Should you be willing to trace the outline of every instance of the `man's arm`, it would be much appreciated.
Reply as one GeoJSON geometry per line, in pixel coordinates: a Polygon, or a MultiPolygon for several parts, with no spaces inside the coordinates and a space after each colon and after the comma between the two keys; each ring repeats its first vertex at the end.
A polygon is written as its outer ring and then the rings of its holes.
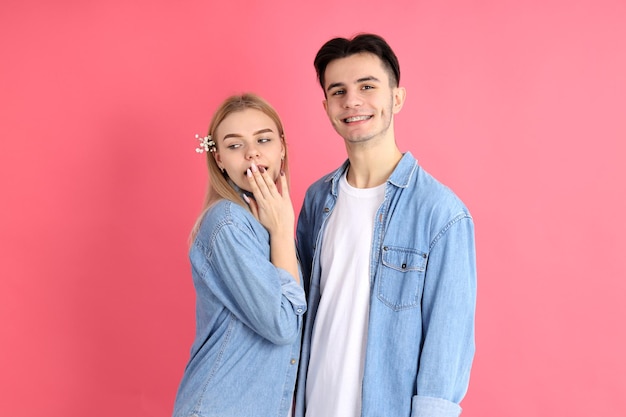
{"type": "Polygon", "coordinates": [[[417,378],[417,393],[412,402],[412,417],[457,417],[461,411],[459,404],[467,392],[471,367],[475,351],[474,328],[476,297],[476,267],[473,219],[465,212],[449,222],[435,238],[431,244],[425,278],[422,305],[423,335],[424,338],[417,378]]]}

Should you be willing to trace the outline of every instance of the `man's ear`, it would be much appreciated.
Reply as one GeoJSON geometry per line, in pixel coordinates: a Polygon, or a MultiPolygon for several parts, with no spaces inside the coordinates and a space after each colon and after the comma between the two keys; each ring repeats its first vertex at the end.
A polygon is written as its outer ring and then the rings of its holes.
{"type": "Polygon", "coordinates": [[[393,113],[396,114],[401,110],[405,101],[406,97],[406,89],[403,87],[396,87],[395,89],[394,87],[393,98],[393,113]]]}

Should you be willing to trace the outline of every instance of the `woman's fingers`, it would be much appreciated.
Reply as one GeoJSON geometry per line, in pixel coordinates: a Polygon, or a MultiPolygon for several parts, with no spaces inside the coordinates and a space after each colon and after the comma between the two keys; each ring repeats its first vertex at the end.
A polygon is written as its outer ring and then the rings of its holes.
{"type": "Polygon", "coordinates": [[[256,164],[252,163],[250,168],[248,169],[247,173],[249,181],[250,182],[252,191],[256,199],[258,200],[269,194],[269,191],[262,172],[259,169],[256,164]]]}
{"type": "Polygon", "coordinates": [[[251,190],[257,200],[275,198],[280,198],[281,194],[277,187],[277,185],[267,171],[262,167],[257,167],[256,164],[252,163],[250,168],[247,172],[248,179],[251,187],[251,190]]]}
{"type": "Polygon", "coordinates": [[[247,175],[248,181],[250,185],[250,189],[252,192],[257,203],[263,199],[263,192],[260,188],[260,185],[264,187],[264,184],[259,184],[263,182],[257,168],[253,163],[253,166],[247,170],[247,175]]]}
{"type": "Polygon", "coordinates": [[[254,217],[258,220],[259,220],[258,206],[255,200],[249,198],[244,192],[243,197],[244,199],[249,206],[254,217]]]}
{"type": "Polygon", "coordinates": [[[278,183],[279,188],[277,190],[281,196],[282,195],[285,198],[289,199],[290,198],[288,186],[286,177],[285,173],[281,170],[279,178],[278,183]]]}
{"type": "Polygon", "coordinates": [[[249,206],[252,213],[266,229],[272,233],[280,233],[293,225],[294,220],[293,207],[289,196],[287,180],[285,175],[282,171],[279,177],[275,182],[272,175],[262,167],[258,167],[253,163],[246,173],[250,186],[250,190],[254,197],[244,196],[249,206]]]}

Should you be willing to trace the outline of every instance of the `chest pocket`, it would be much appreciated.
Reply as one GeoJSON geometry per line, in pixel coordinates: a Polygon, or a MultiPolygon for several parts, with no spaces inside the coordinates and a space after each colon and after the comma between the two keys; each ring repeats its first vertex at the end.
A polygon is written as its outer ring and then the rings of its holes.
{"type": "Polygon", "coordinates": [[[382,258],[381,273],[377,284],[378,297],[382,302],[394,310],[400,310],[413,308],[419,306],[424,283],[424,278],[428,255],[427,254],[413,249],[399,248],[388,246],[384,246],[382,250],[382,258]]]}

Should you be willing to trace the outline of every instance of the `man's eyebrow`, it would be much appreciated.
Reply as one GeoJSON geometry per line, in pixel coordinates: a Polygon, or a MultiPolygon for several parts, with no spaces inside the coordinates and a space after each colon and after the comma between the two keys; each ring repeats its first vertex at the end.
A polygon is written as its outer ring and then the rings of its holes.
{"type": "Polygon", "coordinates": [[[377,78],[373,76],[366,76],[368,77],[364,77],[357,80],[356,83],[360,83],[370,81],[380,82],[381,81],[377,78]]]}
{"type": "MultiPolygon", "coordinates": [[[[355,85],[356,84],[370,81],[379,82],[381,81],[377,78],[373,76],[367,76],[358,79],[355,81],[355,85]]],[[[345,83],[341,82],[336,82],[338,83],[332,83],[327,87],[326,91],[329,91],[334,88],[341,87],[345,86],[345,83]]]]}
{"type": "Polygon", "coordinates": [[[330,91],[331,89],[344,86],[345,84],[341,82],[336,82],[338,83],[332,83],[327,87],[326,91],[330,91]]]}

